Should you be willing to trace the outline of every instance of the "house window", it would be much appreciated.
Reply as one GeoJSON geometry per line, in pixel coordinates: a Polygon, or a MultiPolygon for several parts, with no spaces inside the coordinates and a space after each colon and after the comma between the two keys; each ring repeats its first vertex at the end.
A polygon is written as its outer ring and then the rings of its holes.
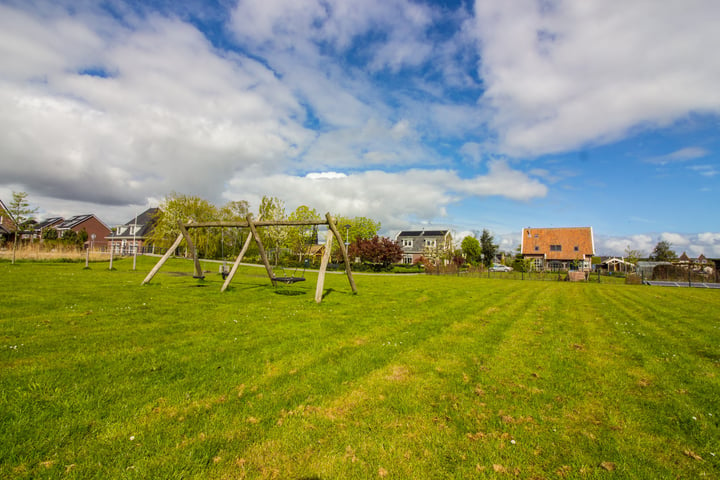
{"type": "Polygon", "coordinates": [[[539,251],[539,246],[535,246],[534,249],[536,252],[539,251]]]}
{"type": "Polygon", "coordinates": [[[437,241],[434,239],[425,239],[425,247],[431,247],[433,248],[437,246],[437,241]]]}
{"type": "Polygon", "coordinates": [[[413,263],[413,259],[412,255],[404,255],[402,259],[402,263],[405,264],[411,264],[413,263]]]}
{"type": "Polygon", "coordinates": [[[577,246],[574,246],[574,251],[577,252],[579,251],[579,246],[575,245],[577,246]]]}
{"type": "Polygon", "coordinates": [[[543,261],[541,258],[538,258],[534,259],[534,269],[537,270],[542,270],[543,265],[543,261]]]}
{"type": "Polygon", "coordinates": [[[555,251],[557,252],[562,251],[561,245],[550,245],[550,251],[555,251]]]}
{"type": "Polygon", "coordinates": [[[548,263],[548,269],[551,271],[558,271],[563,269],[564,267],[563,263],[558,261],[552,261],[548,263]]]}
{"type": "Polygon", "coordinates": [[[403,239],[402,242],[402,246],[405,247],[412,247],[413,245],[413,240],[411,239],[403,239]]]}

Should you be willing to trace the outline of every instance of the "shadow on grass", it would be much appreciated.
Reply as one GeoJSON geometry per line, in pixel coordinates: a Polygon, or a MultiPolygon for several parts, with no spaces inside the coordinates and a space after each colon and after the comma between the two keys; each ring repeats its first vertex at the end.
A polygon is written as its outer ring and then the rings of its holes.
{"type": "Polygon", "coordinates": [[[279,295],[290,296],[296,296],[305,295],[308,293],[305,291],[299,290],[295,290],[280,288],[279,288],[275,290],[275,294],[279,295]]]}
{"type": "Polygon", "coordinates": [[[322,296],[323,301],[327,296],[328,296],[335,291],[333,288],[330,288],[326,289],[322,296]]]}

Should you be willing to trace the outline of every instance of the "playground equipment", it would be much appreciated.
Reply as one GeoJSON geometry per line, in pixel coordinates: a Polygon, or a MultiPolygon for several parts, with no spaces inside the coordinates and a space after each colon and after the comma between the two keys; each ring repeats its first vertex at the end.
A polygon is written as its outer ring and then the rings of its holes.
{"type": "Polygon", "coordinates": [[[195,270],[194,277],[200,279],[204,278],[195,247],[187,230],[195,228],[222,227],[249,228],[251,233],[247,238],[230,271],[225,279],[221,292],[225,291],[232,280],[252,240],[256,242],[262,260],[269,278],[274,285],[278,282],[289,284],[305,280],[304,276],[300,277],[290,276],[276,276],[270,266],[266,252],[257,230],[259,227],[274,226],[303,226],[328,225],[330,231],[326,238],[325,249],[321,262],[315,294],[315,302],[321,303],[325,277],[332,247],[333,237],[337,240],[344,260],[347,277],[353,293],[358,293],[351,271],[348,255],[341,235],[331,215],[327,212],[324,220],[309,220],[293,221],[287,220],[253,221],[252,214],[248,214],[245,221],[221,221],[188,223],[178,222],[180,233],[173,244],[143,280],[142,285],[147,284],[154,276],[179,246],[183,239],[187,241],[188,250],[192,256],[195,270]]]}

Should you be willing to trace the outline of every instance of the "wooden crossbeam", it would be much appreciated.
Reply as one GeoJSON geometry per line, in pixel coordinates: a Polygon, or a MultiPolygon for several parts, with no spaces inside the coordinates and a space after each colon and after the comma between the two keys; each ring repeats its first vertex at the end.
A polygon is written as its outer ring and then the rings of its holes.
{"type": "MultiPolygon", "coordinates": [[[[300,220],[296,221],[290,220],[259,220],[252,222],[255,227],[274,226],[294,226],[317,225],[328,225],[328,220],[300,220]]],[[[249,227],[248,220],[244,221],[222,221],[200,222],[187,223],[183,224],[186,229],[216,227],[249,227]]]]}

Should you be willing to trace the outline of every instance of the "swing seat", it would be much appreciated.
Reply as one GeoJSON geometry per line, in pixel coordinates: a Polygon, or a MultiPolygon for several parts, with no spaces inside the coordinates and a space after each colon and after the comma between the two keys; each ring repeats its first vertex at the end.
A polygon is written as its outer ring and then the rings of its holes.
{"type": "Polygon", "coordinates": [[[273,282],[279,282],[287,284],[293,284],[299,282],[301,282],[307,280],[303,277],[294,277],[290,276],[292,277],[273,277],[273,282]]]}

